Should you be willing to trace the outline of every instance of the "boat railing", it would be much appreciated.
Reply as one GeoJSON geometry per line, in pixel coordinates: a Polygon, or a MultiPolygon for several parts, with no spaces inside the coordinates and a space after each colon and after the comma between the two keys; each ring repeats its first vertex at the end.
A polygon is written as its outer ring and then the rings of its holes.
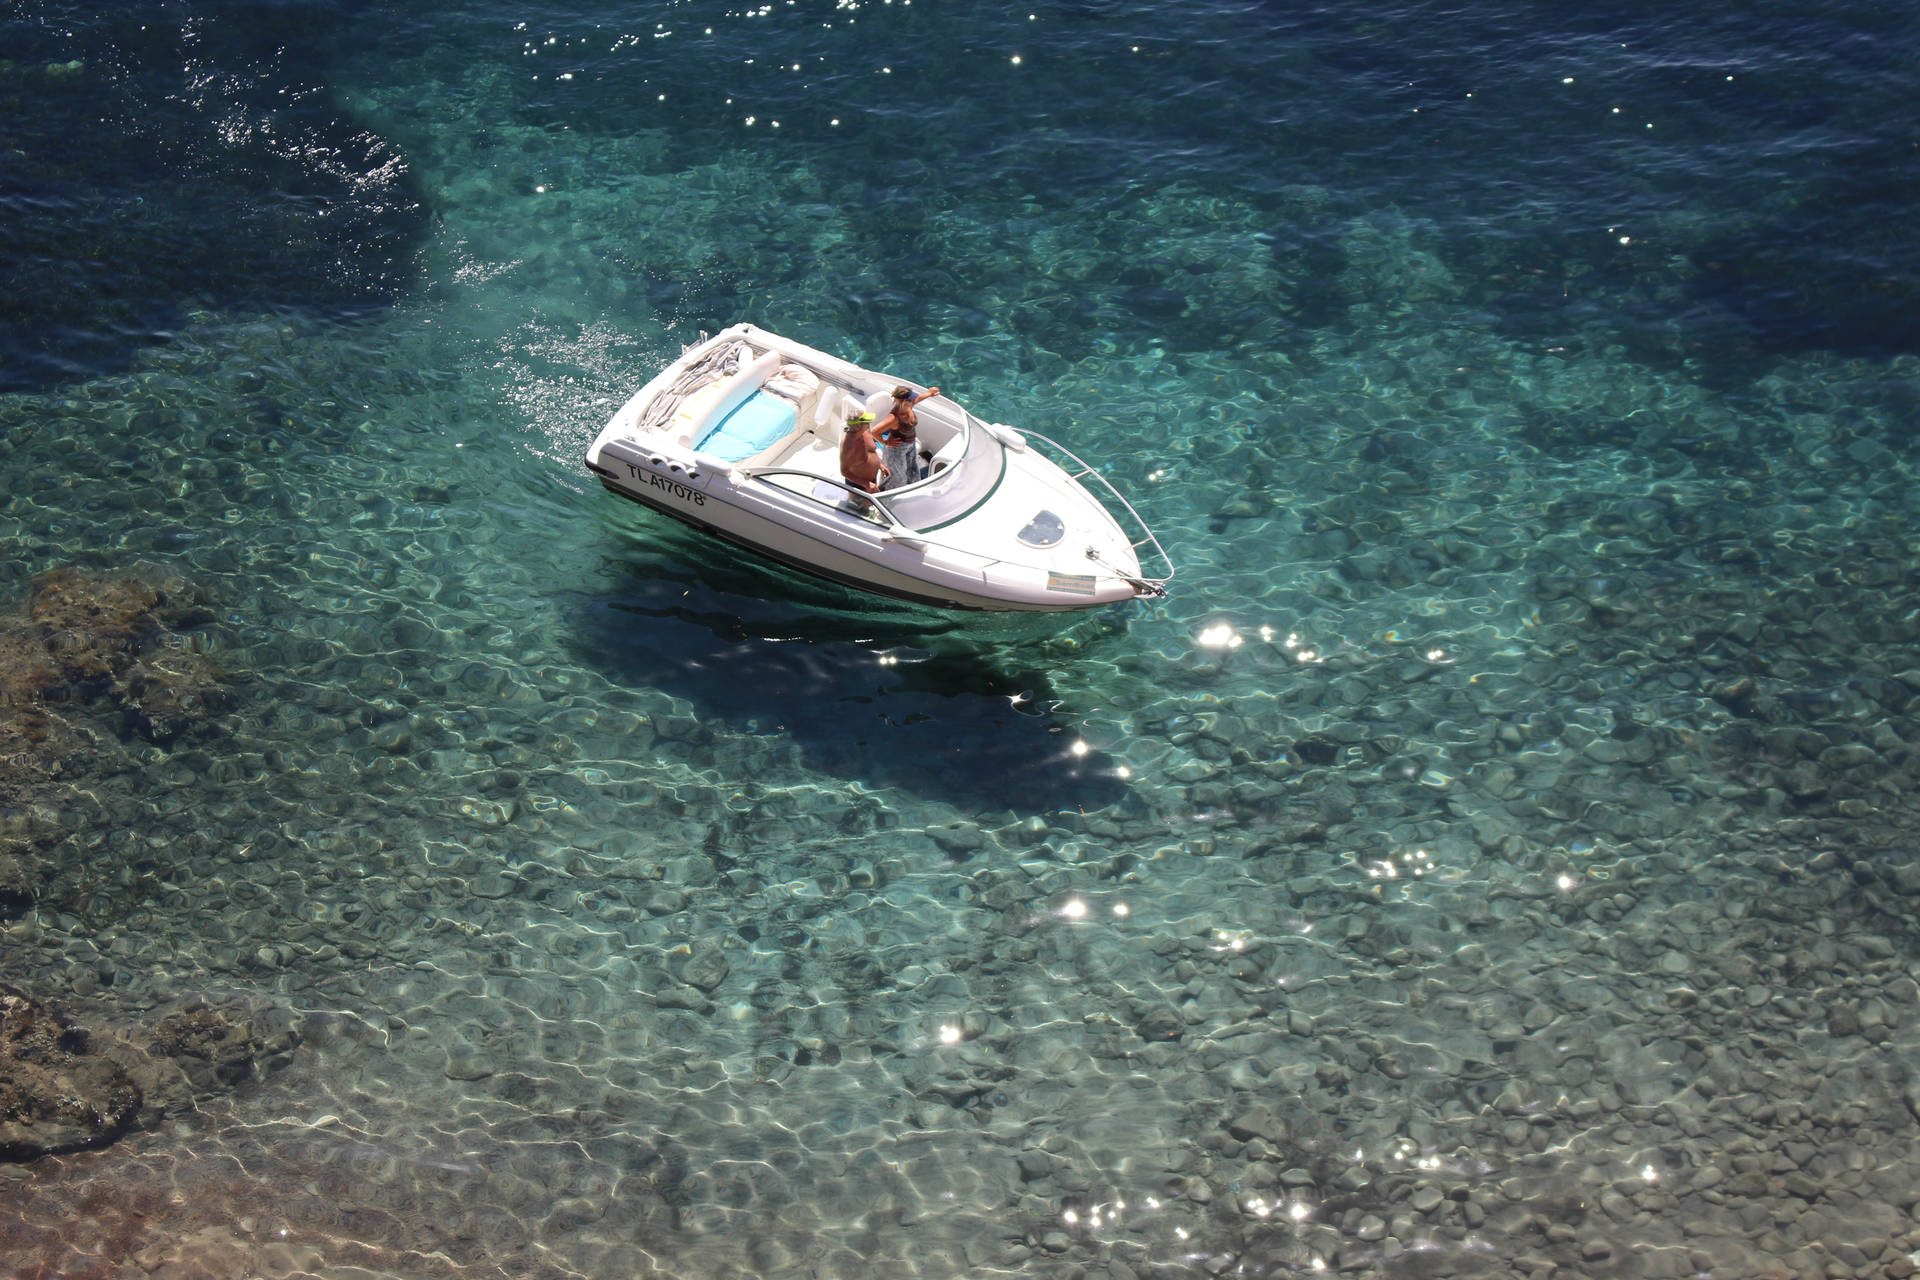
{"type": "MultiPolygon", "coordinates": [[[[1003,564],[1045,572],[1048,566],[1044,562],[1012,560],[1005,557],[983,555],[974,549],[926,535],[898,518],[881,495],[856,489],[842,481],[799,468],[762,466],[739,468],[739,474],[755,479],[770,479],[781,476],[789,476],[810,482],[806,491],[781,485],[790,493],[839,509],[839,503],[830,504],[812,490],[821,483],[843,491],[856,502],[864,501],[881,514],[885,522],[883,536],[888,540],[907,547],[922,549],[937,548],[977,560],[984,566],[1003,564]]],[[[1148,589],[1142,593],[1155,597],[1165,593],[1161,586],[1167,579],[1141,578],[1099,561],[1113,579],[1148,589]]]]}
{"type": "Polygon", "coordinates": [[[1080,458],[1064,445],[1039,432],[1002,426],[1001,430],[1012,431],[1025,440],[1042,442],[1063,456],[1080,469],[1069,474],[1076,482],[1091,476],[1124,509],[1142,536],[1132,539],[1131,546],[1137,552],[1148,546],[1166,569],[1164,575],[1157,577],[1143,574],[1139,580],[1163,591],[1165,584],[1175,577],[1176,567],[1154,533],[1125,496],[1094,467],[1080,458]]]}
{"type": "Polygon", "coordinates": [[[811,492],[814,485],[825,484],[842,491],[856,502],[864,501],[881,512],[890,528],[911,531],[911,527],[900,521],[880,495],[859,490],[844,481],[807,469],[774,465],[736,468],[740,475],[756,479],[769,479],[779,476],[790,476],[810,482],[806,492],[787,486],[779,486],[787,491],[820,503],[837,507],[838,503],[830,503],[811,492]]]}

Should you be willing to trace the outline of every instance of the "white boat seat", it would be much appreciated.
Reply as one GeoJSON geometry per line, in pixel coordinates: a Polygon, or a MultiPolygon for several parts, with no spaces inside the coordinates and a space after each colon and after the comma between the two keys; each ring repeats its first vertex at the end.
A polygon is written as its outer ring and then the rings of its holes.
{"type": "Polygon", "coordinates": [[[938,472],[958,462],[964,452],[966,437],[965,432],[958,432],[932,456],[929,472],[938,472]]]}
{"type": "Polygon", "coordinates": [[[789,363],[778,366],[764,383],[765,389],[798,404],[805,403],[809,397],[820,388],[820,380],[813,372],[799,365],[789,363]]]}
{"type": "Polygon", "coordinates": [[[823,427],[810,427],[804,431],[796,434],[789,443],[765,460],[765,464],[796,468],[820,475],[837,468],[838,441],[828,439],[829,432],[823,427]]]}

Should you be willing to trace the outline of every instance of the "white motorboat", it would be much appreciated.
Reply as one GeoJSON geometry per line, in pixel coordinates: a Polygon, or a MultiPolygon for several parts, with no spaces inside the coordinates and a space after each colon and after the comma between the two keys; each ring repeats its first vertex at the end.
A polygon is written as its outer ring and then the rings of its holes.
{"type": "Polygon", "coordinates": [[[838,460],[847,413],[864,409],[884,417],[896,385],[921,385],[866,369],[748,324],[738,324],[689,348],[618,410],[588,449],[585,465],[612,491],[712,534],[811,574],[867,591],[946,608],[1005,611],[1066,611],[1162,595],[1175,569],[1157,539],[1113,485],[1062,446],[1038,434],[980,420],[943,395],[917,406],[919,445],[927,476],[902,487],[864,496],[843,481],[838,460]]]}

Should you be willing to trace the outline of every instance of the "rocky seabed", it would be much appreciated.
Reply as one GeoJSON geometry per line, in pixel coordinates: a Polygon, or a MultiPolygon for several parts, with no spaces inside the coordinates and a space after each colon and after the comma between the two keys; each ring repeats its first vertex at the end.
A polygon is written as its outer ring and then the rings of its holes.
{"type": "MultiPolygon", "coordinates": [[[[982,312],[928,311],[930,372],[1086,430],[1088,459],[1137,486],[1183,570],[1166,606],[976,651],[1053,672],[1055,767],[1100,773],[1111,801],[1000,809],[817,767],[818,738],[729,724],[675,689],[624,682],[581,618],[624,592],[619,526],[580,523],[597,496],[558,481],[632,350],[595,329],[613,272],[585,226],[637,243],[649,182],[671,188],[684,217],[647,226],[658,258],[768,284],[746,301],[821,341],[853,305],[772,270],[774,240],[859,258],[858,229],[797,212],[746,240],[717,231],[758,176],[748,160],[681,173],[647,135],[611,142],[631,187],[515,207],[455,156],[420,169],[454,229],[437,248],[443,318],[504,274],[582,306],[514,335],[485,409],[526,408],[527,448],[470,448],[475,393],[437,376],[476,335],[406,328],[378,367],[274,319],[203,316],[124,377],[0,405],[8,599],[24,603],[5,643],[11,772],[0,852],[7,1044],[53,1075],[9,1094],[0,1244],[24,1274],[75,1278],[801,1276],[1906,1277],[1920,1251],[1914,801],[1920,689],[1912,431],[1917,366],[1805,357],[1727,391],[1628,358],[1596,330],[1531,344],[1487,335],[1427,227],[1393,213],[1345,215],[1302,187],[1296,211],[1338,221],[1347,268],[1310,281],[1248,210],[1179,188],[1142,195],[1091,243],[1018,223],[975,231],[982,312]],[[35,582],[94,583],[138,607],[107,645],[80,615],[34,621],[35,582]],[[1211,276],[1228,306],[1202,317],[1164,279],[1211,276]],[[1076,337],[1144,311],[1163,334],[1101,344],[1076,337]],[[1286,317],[1318,290],[1346,322],[1300,331],[1286,317]],[[1144,258],[1123,297],[1072,287],[1144,258]],[[1143,433],[1142,402],[1176,405],[1143,433]],[[77,652],[92,674],[46,676],[77,652]]],[[[889,302],[859,302],[862,341],[886,342],[889,302]]],[[[931,197],[928,236],[959,236],[931,197]]]]}

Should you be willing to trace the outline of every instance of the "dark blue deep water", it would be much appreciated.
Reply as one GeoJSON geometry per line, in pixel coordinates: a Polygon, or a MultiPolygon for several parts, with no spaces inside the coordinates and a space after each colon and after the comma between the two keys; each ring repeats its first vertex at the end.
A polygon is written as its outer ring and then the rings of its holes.
{"type": "Polygon", "coordinates": [[[20,1275],[520,1277],[1886,1276],[1914,1269],[1920,1002],[1920,489],[1920,9],[1902,5],[1061,3],[1029,7],[900,0],[560,4],[0,3],[0,982],[67,1013],[142,1091],[142,1111],[36,1160],[15,1131],[85,1107],[0,1089],[0,1248],[20,1275]],[[878,606],[709,545],[598,491],[580,457],[608,413],[687,342],[740,319],[945,388],[977,413],[1064,439],[1128,493],[1181,566],[1169,600],[1035,627],[878,606]],[[219,1049],[157,1030],[186,1016],[236,1027],[219,1049]]]}

